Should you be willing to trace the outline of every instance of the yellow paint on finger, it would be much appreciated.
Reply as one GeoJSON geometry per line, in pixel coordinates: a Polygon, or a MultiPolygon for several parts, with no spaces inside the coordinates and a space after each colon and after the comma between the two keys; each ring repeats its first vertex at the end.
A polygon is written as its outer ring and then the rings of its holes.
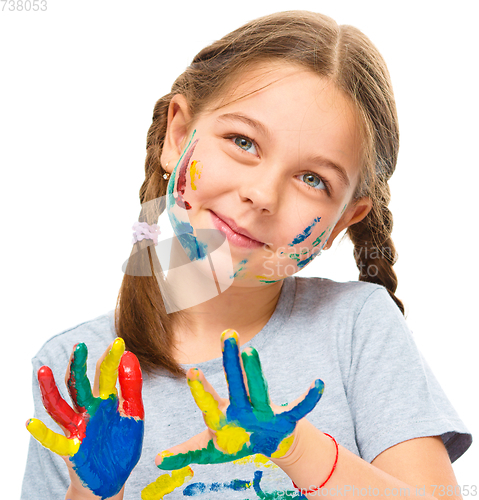
{"type": "Polygon", "coordinates": [[[123,338],[116,338],[109,352],[101,364],[100,369],[99,390],[101,399],[107,399],[111,394],[116,395],[116,383],[118,376],[118,369],[121,358],[125,350],[125,344],[123,338]]]}
{"type": "Polygon", "coordinates": [[[191,186],[192,190],[196,190],[197,188],[195,183],[196,179],[200,179],[201,177],[201,171],[202,167],[197,166],[198,162],[197,160],[193,161],[190,167],[191,186]]]}
{"type": "Polygon", "coordinates": [[[277,450],[270,456],[273,458],[280,458],[284,456],[289,450],[293,443],[294,439],[294,435],[292,435],[282,440],[279,445],[277,450]]]}
{"type": "Polygon", "coordinates": [[[63,456],[72,456],[77,453],[81,443],[80,440],[76,438],[70,439],[64,436],[54,432],[47,428],[44,423],[37,419],[33,418],[27,423],[27,429],[35,439],[41,443],[45,447],[57,454],[63,456]]]}
{"type": "Polygon", "coordinates": [[[223,343],[226,338],[233,338],[235,339],[237,344],[239,344],[239,338],[238,334],[235,330],[231,329],[226,329],[226,330],[222,332],[220,339],[222,343],[223,343]]]}
{"type": "Polygon", "coordinates": [[[210,429],[217,431],[221,429],[222,423],[225,419],[224,416],[218,407],[218,403],[210,393],[205,390],[201,381],[188,379],[188,385],[197,405],[204,414],[205,422],[210,429]]]}
{"type": "Polygon", "coordinates": [[[265,455],[259,454],[250,455],[238,460],[233,461],[233,463],[241,465],[253,463],[256,467],[277,468],[279,467],[268,459],[265,455]]]}
{"type": "Polygon", "coordinates": [[[227,424],[217,431],[216,435],[218,447],[224,451],[229,454],[236,454],[243,448],[244,444],[248,443],[250,437],[244,428],[236,426],[232,424],[227,424]]]}
{"type": "Polygon", "coordinates": [[[171,472],[171,476],[167,473],[160,476],[155,481],[144,488],[141,493],[141,500],[161,500],[166,495],[174,491],[174,490],[193,478],[194,474],[193,470],[188,466],[171,472]]]}

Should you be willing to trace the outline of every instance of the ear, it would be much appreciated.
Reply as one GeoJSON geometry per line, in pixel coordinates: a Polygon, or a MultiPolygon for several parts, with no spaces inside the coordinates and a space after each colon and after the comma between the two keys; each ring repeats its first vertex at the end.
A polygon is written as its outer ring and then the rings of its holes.
{"type": "Polygon", "coordinates": [[[362,197],[351,204],[345,211],[333,229],[324,248],[325,250],[331,247],[336,237],[346,228],[364,219],[370,211],[372,207],[372,200],[368,197],[362,197]]]}
{"type": "Polygon", "coordinates": [[[168,111],[167,126],[164,143],[160,160],[163,167],[167,172],[171,173],[181,156],[188,134],[188,128],[192,119],[188,103],[185,96],[176,93],[171,100],[168,111]]]}

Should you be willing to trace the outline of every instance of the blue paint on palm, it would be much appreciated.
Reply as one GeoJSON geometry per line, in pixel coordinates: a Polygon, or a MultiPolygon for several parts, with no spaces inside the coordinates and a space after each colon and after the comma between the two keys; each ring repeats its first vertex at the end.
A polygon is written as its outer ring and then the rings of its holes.
{"type": "Polygon", "coordinates": [[[292,434],[298,421],[308,413],[313,410],[320,398],[324,389],[324,383],[318,379],[308,393],[304,400],[297,405],[291,410],[275,415],[272,411],[256,410],[251,403],[247,393],[242,373],[239,355],[239,350],[236,340],[230,337],[225,340],[223,356],[225,370],[228,382],[230,401],[226,414],[228,422],[234,422],[250,433],[250,439],[249,454],[260,453],[270,457],[277,449],[282,440],[292,434]]]}
{"type": "Polygon", "coordinates": [[[90,417],[84,438],[79,450],[71,459],[74,469],[84,484],[94,493],[104,499],[113,496],[119,492],[139,459],[141,454],[144,428],[144,420],[121,416],[118,412],[118,398],[112,394],[108,399],[101,400],[94,414],[90,417]]]}

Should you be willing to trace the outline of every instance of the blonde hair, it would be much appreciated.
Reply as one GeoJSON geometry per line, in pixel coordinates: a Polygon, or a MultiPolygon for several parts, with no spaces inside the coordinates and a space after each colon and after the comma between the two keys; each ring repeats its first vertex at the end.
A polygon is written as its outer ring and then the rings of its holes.
{"type": "MultiPolygon", "coordinates": [[[[380,53],[362,32],[351,26],[338,24],[326,15],[304,11],[288,11],[265,16],[250,22],[200,51],[186,70],[173,84],[171,92],[157,101],[147,139],[147,154],[145,164],[145,179],[140,189],[141,204],[165,195],[167,186],[160,160],[167,127],[167,114],[172,97],[178,93],[186,97],[191,115],[195,117],[210,104],[226,94],[232,82],[241,74],[259,62],[282,61],[302,66],[320,76],[330,78],[353,102],[361,119],[364,142],[360,179],[354,197],[369,196],[372,201],[372,209],[363,221],[348,227],[347,233],[353,243],[355,260],[360,271],[359,280],[382,284],[404,314],[404,307],[394,293],[397,287],[397,278],[392,266],[396,259],[396,251],[391,238],[392,216],[388,208],[390,197],[388,181],[395,169],[399,144],[399,135],[396,108],[388,70],[380,53]]],[[[154,276],[130,276],[125,273],[117,304],[116,326],[118,334],[125,339],[127,348],[135,353],[146,370],[162,367],[176,376],[184,373],[173,354],[172,315],[167,314],[154,276]]],[[[145,211],[139,218],[152,224],[156,222],[157,214],[145,211]]],[[[149,266],[156,267],[155,255],[148,248],[149,266]]]]}

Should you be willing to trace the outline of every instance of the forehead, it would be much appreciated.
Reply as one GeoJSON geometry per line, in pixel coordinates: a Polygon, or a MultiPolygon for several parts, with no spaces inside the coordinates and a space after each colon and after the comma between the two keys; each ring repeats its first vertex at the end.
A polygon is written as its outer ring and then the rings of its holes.
{"type": "Polygon", "coordinates": [[[308,156],[320,155],[333,156],[338,162],[348,164],[352,169],[360,163],[361,151],[361,122],[356,107],[348,97],[329,79],[297,65],[281,63],[259,64],[251,69],[240,74],[230,85],[224,97],[212,103],[206,112],[214,121],[223,120],[223,116],[241,115],[252,118],[262,124],[277,140],[290,141],[293,147],[300,146],[302,152],[308,156]]]}

